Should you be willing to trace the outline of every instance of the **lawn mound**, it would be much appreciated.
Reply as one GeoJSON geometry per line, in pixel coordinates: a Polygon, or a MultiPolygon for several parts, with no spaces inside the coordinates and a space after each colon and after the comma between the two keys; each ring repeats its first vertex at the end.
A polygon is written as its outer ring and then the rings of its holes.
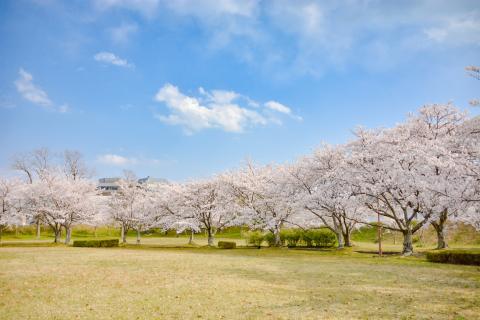
{"type": "Polygon", "coordinates": [[[105,239],[101,240],[75,240],[73,243],[73,247],[118,247],[119,245],[119,240],[117,239],[105,239]]]}
{"type": "Polygon", "coordinates": [[[427,260],[432,262],[443,263],[457,264],[470,265],[476,265],[480,266],[480,251],[464,250],[441,250],[437,251],[430,251],[426,253],[427,260]]]}
{"type": "Polygon", "coordinates": [[[225,249],[235,249],[236,247],[236,242],[226,241],[219,241],[218,244],[218,248],[225,249]]]}

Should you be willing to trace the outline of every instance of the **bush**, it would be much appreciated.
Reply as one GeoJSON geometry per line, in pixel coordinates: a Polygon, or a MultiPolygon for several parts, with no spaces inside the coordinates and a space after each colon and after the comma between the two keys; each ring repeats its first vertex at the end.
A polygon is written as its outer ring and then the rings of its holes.
{"type": "Polygon", "coordinates": [[[73,246],[76,247],[118,247],[119,243],[119,239],[107,239],[103,240],[77,240],[73,242],[73,246]]]}
{"type": "Polygon", "coordinates": [[[303,231],[299,229],[287,229],[281,231],[281,236],[287,244],[288,247],[296,247],[301,239],[302,239],[303,231]]]}
{"type": "Polygon", "coordinates": [[[264,240],[264,236],[262,232],[258,231],[252,231],[244,233],[247,240],[247,244],[250,245],[256,246],[256,247],[260,248],[264,240]]]}
{"type": "Polygon", "coordinates": [[[264,239],[267,243],[269,247],[271,247],[275,245],[275,236],[272,232],[268,232],[264,234],[264,239]]]}
{"type": "Polygon", "coordinates": [[[431,251],[427,252],[426,256],[428,261],[442,263],[460,264],[469,265],[480,265],[480,251],[455,250],[444,250],[442,251],[431,251]]]}
{"type": "MultiPolygon", "coordinates": [[[[274,247],[275,245],[275,237],[274,233],[270,232],[268,232],[264,234],[264,239],[267,243],[269,247],[274,247]]],[[[280,232],[280,240],[281,244],[279,245],[283,246],[285,242],[285,234],[282,232],[280,232]]]]}
{"type": "Polygon", "coordinates": [[[312,230],[306,230],[308,231],[304,231],[302,235],[302,239],[306,246],[309,247],[313,247],[313,234],[312,230]]]}
{"type": "Polygon", "coordinates": [[[333,247],[336,243],[336,238],[335,234],[331,231],[327,229],[314,229],[306,231],[303,235],[303,239],[307,245],[307,246],[312,247],[312,246],[319,247],[333,247]]]}
{"type": "Polygon", "coordinates": [[[236,242],[226,241],[219,241],[218,244],[218,248],[225,249],[235,249],[236,247],[236,242]]]}

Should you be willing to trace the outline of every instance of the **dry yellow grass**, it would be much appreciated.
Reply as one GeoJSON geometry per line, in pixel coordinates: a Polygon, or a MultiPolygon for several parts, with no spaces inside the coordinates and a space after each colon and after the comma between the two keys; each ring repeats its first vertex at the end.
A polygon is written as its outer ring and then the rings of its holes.
{"type": "Polygon", "coordinates": [[[480,275],[478,267],[432,264],[418,258],[403,258],[397,257],[379,258],[355,253],[341,254],[282,249],[249,249],[223,250],[199,248],[183,249],[107,249],[56,247],[34,248],[6,247],[0,249],[0,318],[5,319],[246,319],[463,319],[480,318],[480,275]]]}

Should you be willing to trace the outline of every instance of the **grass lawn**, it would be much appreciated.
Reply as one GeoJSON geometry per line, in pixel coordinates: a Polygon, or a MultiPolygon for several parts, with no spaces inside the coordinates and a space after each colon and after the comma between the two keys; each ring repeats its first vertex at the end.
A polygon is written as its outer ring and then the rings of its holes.
{"type": "Polygon", "coordinates": [[[383,318],[410,319],[478,319],[480,315],[480,271],[478,267],[453,265],[434,264],[417,257],[404,258],[395,256],[380,258],[348,251],[332,252],[278,249],[247,249],[225,250],[202,248],[153,248],[148,246],[107,249],[58,247],[0,247],[0,319],[198,319],[379,319],[383,318]]]}

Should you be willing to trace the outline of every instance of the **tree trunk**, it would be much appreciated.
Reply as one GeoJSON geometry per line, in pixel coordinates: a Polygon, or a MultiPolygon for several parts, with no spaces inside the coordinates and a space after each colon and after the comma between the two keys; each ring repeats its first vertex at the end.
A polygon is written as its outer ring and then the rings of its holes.
{"type": "Polygon", "coordinates": [[[351,230],[346,229],[348,230],[347,231],[343,233],[344,240],[344,244],[346,247],[350,247],[352,246],[351,241],[351,230]]]}
{"type": "Polygon", "coordinates": [[[440,215],[438,221],[435,221],[431,222],[431,223],[435,230],[437,235],[437,249],[443,249],[448,247],[448,246],[445,235],[445,224],[447,220],[448,216],[448,211],[445,209],[440,215]]]}
{"type": "Polygon", "coordinates": [[[444,249],[448,247],[447,240],[446,242],[445,234],[443,228],[441,229],[436,229],[437,235],[437,249],[444,249]]]}
{"type": "Polygon", "coordinates": [[[37,218],[36,221],[36,239],[39,240],[41,235],[41,229],[40,218],[37,218]]]}
{"type": "Polygon", "coordinates": [[[403,231],[403,237],[404,237],[402,254],[405,256],[408,256],[412,254],[413,252],[412,233],[411,229],[409,227],[407,230],[403,231]]]}
{"type": "Polygon", "coordinates": [[[214,236],[210,234],[208,236],[208,246],[214,246],[214,236]]]}
{"type": "Polygon", "coordinates": [[[126,244],[124,243],[128,242],[126,240],[126,231],[123,223],[122,222],[121,229],[121,237],[122,243],[126,244]]]}
{"type": "Polygon", "coordinates": [[[94,237],[97,238],[97,226],[94,226],[94,237]]]}
{"type": "Polygon", "coordinates": [[[140,229],[137,229],[137,231],[136,244],[139,245],[140,243],[140,235],[141,237],[140,233],[140,229]]]}
{"type": "Polygon", "coordinates": [[[65,245],[66,244],[67,246],[70,242],[71,238],[71,227],[65,227],[66,231],[65,245]]]}
{"type": "Polygon", "coordinates": [[[277,247],[281,247],[282,245],[282,243],[280,233],[280,228],[278,227],[277,226],[274,230],[274,238],[275,236],[274,242],[274,246],[277,247]]]}
{"type": "Polygon", "coordinates": [[[3,226],[0,226],[0,245],[2,241],[3,230],[3,226]]]}
{"type": "Polygon", "coordinates": [[[335,232],[337,239],[338,244],[337,248],[339,249],[343,249],[345,244],[344,241],[344,239],[342,231],[338,230],[335,231],[335,232]]]}
{"type": "Polygon", "coordinates": [[[55,238],[54,239],[54,243],[58,243],[60,242],[61,234],[61,227],[56,225],[55,224],[54,230],[54,234],[55,238]]]}
{"type": "Polygon", "coordinates": [[[193,244],[194,235],[194,231],[193,230],[189,230],[191,231],[188,244],[191,245],[193,244]]]}

